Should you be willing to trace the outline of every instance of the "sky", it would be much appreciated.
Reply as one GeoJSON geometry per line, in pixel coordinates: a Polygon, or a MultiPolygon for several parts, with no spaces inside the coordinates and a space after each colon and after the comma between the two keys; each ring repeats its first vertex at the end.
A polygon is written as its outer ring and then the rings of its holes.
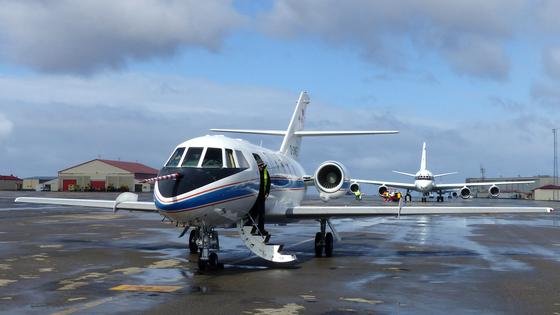
{"type": "MultiPolygon", "coordinates": [[[[210,128],[285,129],[300,91],[307,91],[311,98],[306,121],[307,130],[400,130],[397,135],[303,139],[301,163],[310,175],[325,159],[343,162],[353,178],[387,180],[410,180],[391,171],[417,172],[422,142],[428,142],[428,168],[436,173],[459,171],[442,181],[453,182],[479,176],[482,165],[488,177],[551,175],[553,166],[553,129],[560,126],[560,2],[544,0],[428,0],[280,1],[110,0],[56,1],[28,0],[24,1],[0,0],[0,174],[23,177],[56,175],[59,170],[96,158],[136,161],[159,169],[179,142],[209,133],[210,128]]],[[[238,136],[273,149],[279,148],[281,140],[275,136],[238,136]]]]}

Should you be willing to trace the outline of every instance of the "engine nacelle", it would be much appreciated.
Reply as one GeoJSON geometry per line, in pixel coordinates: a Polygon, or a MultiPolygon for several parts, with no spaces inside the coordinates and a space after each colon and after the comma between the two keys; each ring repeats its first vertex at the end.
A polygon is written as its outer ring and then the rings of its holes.
{"type": "MultiPolygon", "coordinates": [[[[346,169],[343,164],[335,161],[328,161],[321,164],[317,169],[314,176],[314,182],[315,186],[319,192],[321,200],[326,201],[340,197],[346,194],[350,188],[350,180],[348,177],[346,169]]],[[[354,183],[357,187],[357,183],[354,183]]]]}
{"type": "Polygon", "coordinates": [[[466,187],[461,188],[460,190],[460,194],[461,198],[466,199],[470,198],[471,192],[469,188],[465,186],[466,187]]]}
{"type": "Polygon", "coordinates": [[[500,192],[500,190],[498,186],[494,185],[492,185],[488,190],[489,195],[492,197],[498,197],[500,192]]]}
{"type": "Polygon", "coordinates": [[[382,196],[385,192],[389,191],[388,190],[387,186],[383,185],[381,185],[378,189],[379,196],[380,195],[382,196]]]}
{"type": "Polygon", "coordinates": [[[354,193],[358,191],[360,191],[360,188],[359,183],[355,182],[354,182],[350,184],[350,190],[353,194],[354,193]]]}

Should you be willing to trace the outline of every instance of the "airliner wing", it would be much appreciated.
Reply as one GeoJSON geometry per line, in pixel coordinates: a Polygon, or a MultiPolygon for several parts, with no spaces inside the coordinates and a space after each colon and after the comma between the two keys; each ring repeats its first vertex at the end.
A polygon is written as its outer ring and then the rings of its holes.
{"type": "Polygon", "coordinates": [[[353,179],[350,181],[360,183],[378,185],[383,185],[394,188],[400,188],[413,190],[417,189],[415,185],[411,183],[391,182],[386,181],[366,180],[357,179],[353,179]]]}
{"type": "Polygon", "coordinates": [[[464,183],[442,184],[436,184],[434,190],[459,189],[458,188],[466,187],[481,186],[503,185],[514,184],[527,184],[534,183],[534,181],[502,181],[500,182],[491,182],[469,183],[464,183]]]}
{"type": "Polygon", "coordinates": [[[47,204],[57,205],[78,206],[100,208],[105,208],[114,209],[114,211],[121,210],[153,212],[159,212],[155,206],[154,202],[144,202],[138,201],[128,195],[122,198],[120,194],[117,200],[105,200],[83,199],[46,198],[36,197],[19,197],[15,199],[15,202],[22,203],[47,204]]]}
{"type": "MultiPolygon", "coordinates": [[[[352,217],[395,216],[399,214],[399,206],[329,206],[325,207],[315,206],[300,206],[291,208],[286,211],[287,218],[308,219],[317,219],[339,217],[352,217]]],[[[448,214],[489,214],[512,213],[548,213],[553,211],[553,208],[545,207],[455,207],[439,206],[435,207],[413,206],[401,208],[400,215],[425,215],[448,214]]]]}

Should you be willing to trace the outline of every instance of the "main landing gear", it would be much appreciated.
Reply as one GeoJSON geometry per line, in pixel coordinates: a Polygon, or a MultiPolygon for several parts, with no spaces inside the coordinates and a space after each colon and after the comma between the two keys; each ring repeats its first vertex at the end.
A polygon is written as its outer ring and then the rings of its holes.
{"type": "Polygon", "coordinates": [[[198,253],[198,264],[199,270],[203,271],[207,269],[214,269],[223,268],[223,264],[219,263],[217,252],[219,249],[219,242],[218,233],[211,227],[202,226],[198,228],[191,230],[189,238],[189,250],[191,254],[198,253]]]}
{"type": "Polygon", "coordinates": [[[333,234],[330,232],[326,233],[327,219],[320,219],[320,227],[321,231],[316,233],[315,240],[315,257],[322,257],[323,251],[324,250],[325,257],[331,257],[333,253],[333,242],[334,244],[333,234]]]}
{"type": "Polygon", "coordinates": [[[438,192],[438,194],[437,199],[436,197],[437,202],[444,202],[444,197],[442,192],[440,192],[442,191],[438,192]]]}

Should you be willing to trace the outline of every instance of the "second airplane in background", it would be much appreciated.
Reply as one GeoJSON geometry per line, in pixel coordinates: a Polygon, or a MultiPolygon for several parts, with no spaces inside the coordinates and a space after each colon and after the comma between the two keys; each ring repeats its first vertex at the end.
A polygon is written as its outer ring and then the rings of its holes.
{"type": "Polygon", "coordinates": [[[471,183],[435,184],[435,178],[447,175],[456,174],[455,172],[434,175],[427,169],[426,142],[423,143],[420,167],[419,171],[414,174],[396,171],[395,172],[404,175],[414,177],[415,179],[414,183],[391,182],[387,181],[369,180],[359,180],[356,182],[378,185],[380,185],[378,191],[381,196],[388,191],[388,187],[406,189],[405,200],[411,200],[410,191],[417,191],[422,193],[422,202],[425,202],[432,191],[438,193],[437,202],[444,201],[443,194],[450,191],[459,190],[459,195],[465,199],[470,197],[471,193],[469,187],[478,186],[490,186],[488,190],[489,195],[493,197],[497,197],[501,191],[497,185],[512,184],[526,184],[533,183],[533,181],[507,181],[495,182],[471,183]]]}

